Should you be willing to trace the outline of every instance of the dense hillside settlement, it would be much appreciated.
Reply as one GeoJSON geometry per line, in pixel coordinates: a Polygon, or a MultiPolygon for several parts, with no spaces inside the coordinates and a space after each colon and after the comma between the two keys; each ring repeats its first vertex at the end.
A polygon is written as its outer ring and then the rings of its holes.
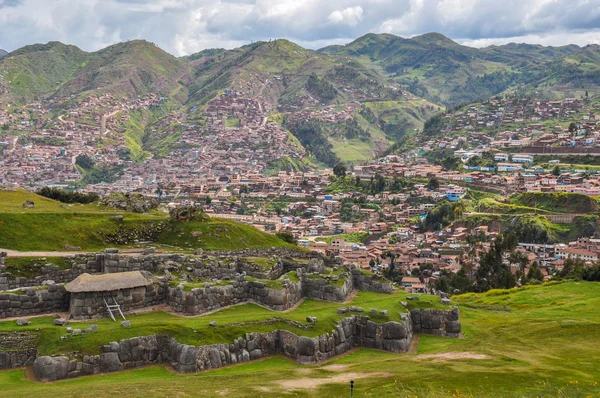
{"type": "Polygon", "coordinates": [[[522,47],[509,44],[478,49],[462,46],[436,33],[409,38],[369,34],[346,45],[311,51],[286,40],[261,41],[232,50],[212,49],[178,59],[146,41],[133,40],[90,53],[56,42],[28,46],[0,56],[0,382],[14,397],[29,393],[78,395],[103,382],[108,395],[137,393],[140,382],[154,389],[148,396],[168,396],[175,391],[206,396],[345,396],[348,382],[356,383],[357,396],[596,396],[600,376],[597,344],[588,349],[599,322],[597,310],[600,275],[600,104],[598,46],[522,47]]]}

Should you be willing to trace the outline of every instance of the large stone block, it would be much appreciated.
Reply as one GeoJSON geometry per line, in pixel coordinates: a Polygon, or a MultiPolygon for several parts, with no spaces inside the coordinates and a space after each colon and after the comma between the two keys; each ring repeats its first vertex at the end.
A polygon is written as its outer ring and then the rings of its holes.
{"type": "Polygon", "coordinates": [[[68,375],[69,363],[69,358],[65,356],[53,357],[43,356],[36,359],[33,364],[33,369],[37,378],[42,381],[53,381],[66,379],[68,375]]]}
{"type": "Polygon", "coordinates": [[[106,353],[100,354],[99,366],[100,372],[113,372],[120,371],[124,369],[124,364],[120,361],[118,352],[110,352],[106,353]]]}
{"type": "Polygon", "coordinates": [[[382,325],[382,334],[384,339],[402,339],[406,338],[407,334],[407,330],[406,330],[405,326],[397,322],[388,322],[382,325]]]}
{"type": "Polygon", "coordinates": [[[298,351],[300,355],[309,356],[310,356],[314,355],[315,349],[315,343],[313,339],[304,336],[300,336],[298,340],[298,351]]]}

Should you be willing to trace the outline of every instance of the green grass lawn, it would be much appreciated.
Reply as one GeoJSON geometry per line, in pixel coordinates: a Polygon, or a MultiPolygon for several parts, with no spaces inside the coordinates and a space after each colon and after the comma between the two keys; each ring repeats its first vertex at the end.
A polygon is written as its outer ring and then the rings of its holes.
{"type": "MultiPolygon", "coordinates": [[[[597,397],[600,390],[600,351],[597,332],[600,325],[600,284],[585,282],[569,282],[564,284],[539,286],[480,294],[467,294],[453,298],[459,305],[465,338],[455,339],[421,335],[417,353],[400,355],[367,349],[362,349],[319,366],[303,366],[281,357],[190,375],[174,374],[162,365],[114,374],[94,376],[48,384],[26,381],[23,369],[0,372],[1,393],[11,397],[54,396],[66,397],[89,396],[100,397],[127,396],[162,397],[189,396],[215,397],[222,396],[251,397],[349,397],[348,379],[356,379],[354,397],[597,397]],[[306,378],[309,383],[317,380],[324,383],[310,389],[295,389],[281,385],[281,380],[301,383],[306,378]],[[497,307],[509,310],[490,310],[497,307]],[[476,360],[475,354],[484,356],[476,360]]],[[[180,323],[191,325],[196,322],[199,338],[196,344],[209,340],[209,336],[201,334],[203,325],[214,319],[221,325],[213,331],[222,335],[222,327],[228,320],[245,321],[277,314],[254,306],[241,306],[205,317],[180,319],[180,323]]],[[[319,316],[316,328],[329,329],[329,315],[337,305],[316,301],[308,301],[296,311],[280,315],[302,321],[306,314],[319,316]]],[[[353,304],[364,306],[367,311],[370,306],[398,311],[394,303],[401,295],[387,296],[361,292],[353,304]]],[[[136,329],[144,317],[154,318],[156,323],[165,315],[151,314],[132,318],[134,327],[130,329],[108,328],[111,322],[101,321],[99,335],[115,340],[136,329]]],[[[7,330],[8,322],[0,323],[0,330],[7,330]]],[[[310,335],[318,334],[315,329],[303,333],[310,335]]]]}
{"type": "Polygon", "coordinates": [[[198,222],[170,223],[168,214],[156,211],[147,214],[131,213],[109,209],[95,204],[85,205],[68,205],[22,190],[0,192],[0,248],[24,251],[62,251],[65,245],[78,246],[87,251],[101,250],[107,247],[134,247],[134,242],[119,244],[112,241],[106,237],[121,230],[136,231],[152,229],[161,224],[167,225],[155,239],[156,246],[174,247],[191,250],[201,248],[207,250],[230,250],[248,248],[257,248],[291,246],[273,235],[261,231],[251,226],[230,220],[212,218],[208,221],[198,222]],[[120,222],[110,220],[111,215],[124,214],[124,221],[120,222]],[[35,208],[23,208],[22,204],[27,200],[34,200],[35,208]]]}

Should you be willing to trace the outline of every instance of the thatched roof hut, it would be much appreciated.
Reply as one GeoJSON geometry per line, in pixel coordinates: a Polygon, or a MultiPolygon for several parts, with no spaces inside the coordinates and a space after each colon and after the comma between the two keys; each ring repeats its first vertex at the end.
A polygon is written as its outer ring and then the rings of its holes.
{"type": "Polygon", "coordinates": [[[66,290],[71,293],[92,292],[106,292],[149,286],[152,282],[145,278],[141,272],[137,271],[132,271],[130,272],[117,273],[109,274],[91,275],[87,273],[82,274],[65,286],[66,290]]]}

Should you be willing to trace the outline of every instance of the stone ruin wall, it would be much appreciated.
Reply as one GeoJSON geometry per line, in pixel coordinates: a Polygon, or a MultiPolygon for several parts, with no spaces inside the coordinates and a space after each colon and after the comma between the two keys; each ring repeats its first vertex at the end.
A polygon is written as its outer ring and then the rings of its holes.
{"type": "Polygon", "coordinates": [[[0,318],[27,316],[47,313],[68,311],[69,305],[69,294],[62,285],[48,285],[47,290],[38,290],[34,288],[25,288],[25,294],[4,293],[0,295],[0,318]]]}
{"type": "Polygon", "coordinates": [[[314,338],[299,336],[287,330],[277,330],[266,333],[248,333],[229,344],[215,344],[197,347],[179,343],[173,338],[161,335],[155,335],[140,337],[113,342],[102,347],[103,354],[83,357],[83,361],[71,360],[65,356],[46,356],[37,358],[33,364],[34,373],[41,381],[52,381],[99,373],[112,372],[160,363],[167,363],[180,373],[191,373],[246,362],[273,355],[283,355],[289,357],[302,364],[315,364],[344,353],[355,347],[369,347],[397,353],[408,352],[412,338],[412,323],[408,315],[404,315],[401,323],[391,322],[380,324],[370,321],[368,317],[358,316],[342,319],[333,331],[314,338]]]}
{"type": "Polygon", "coordinates": [[[38,334],[34,332],[26,331],[21,331],[19,332],[0,332],[0,370],[28,366],[32,365],[38,354],[36,347],[37,344],[38,334]]]}
{"type": "MultiPolygon", "coordinates": [[[[75,279],[80,275],[84,273],[88,273],[92,274],[102,272],[101,260],[102,254],[84,254],[73,257],[74,264],[72,268],[66,270],[62,270],[58,267],[50,264],[41,267],[40,271],[40,275],[34,278],[15,277],[6,272],[0,274],[0,291],[4,291],[29,287],[35,287],[43,285],[43,281],[53,281],[56,283],[67,283],[75,279]]],[[[3,265],[6,257],[0,257],[0,265],[3,265]]]]}
{"type": "Polygon", "coordinates": [[[190,293],[177,288],[169,288],[166,301],[175,311],[187,314],[200,314],[228,306],[248,302],[254,302],[278,311],[282,311],[292,307],[302,299],[302,290],[301,283],[286,281],[283,289],[268,288],[265,283],[257,281],[248,281],[244,275],[237,275],[230,285],[222,286],[206,286],[202,288],[193,289],[190,293]]]}
{"type": "Polygon", "coordinates": [[[412,309],[410,312],[410,316],[412,323],[412,328],[415,333],[428,334],[450,337],[459,337],[461,330],[461,325],[459,319],[459,312],[457,307],[451,310],[446,310],[426,309],[422,310],[418,309],[412,309]]]}

